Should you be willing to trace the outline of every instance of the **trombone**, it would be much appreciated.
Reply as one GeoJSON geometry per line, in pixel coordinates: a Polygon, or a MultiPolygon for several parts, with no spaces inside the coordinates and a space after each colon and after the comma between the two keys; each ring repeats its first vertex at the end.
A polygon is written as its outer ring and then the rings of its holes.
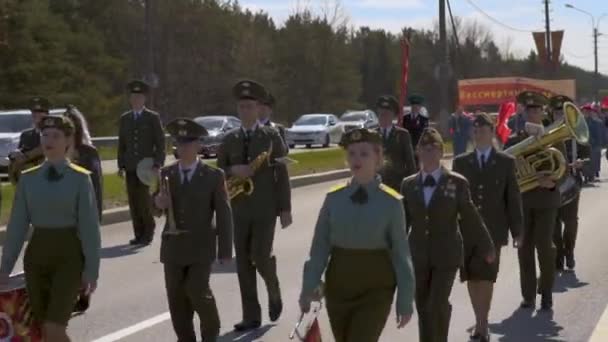
{"type": "Polygon", "coordinates": [[[168,207],[166,211],[167,229],[163,231],[163,235],[178,235],[189,232],[186,230],[182,230],[177,228],[173,209],[172,199],[170,187],[169,180],[166,175],[160,182],[160,191],[168,197],[169,203],[168,207]]]}

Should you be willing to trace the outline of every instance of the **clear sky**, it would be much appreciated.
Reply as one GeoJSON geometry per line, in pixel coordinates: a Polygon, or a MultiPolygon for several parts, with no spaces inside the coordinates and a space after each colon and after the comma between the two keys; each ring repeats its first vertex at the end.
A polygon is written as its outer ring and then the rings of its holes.
{"type": "MultiPolygon", "coordinates": [[[[491,30],[499,48],[503,51],[507,48],[518,57],[526,56],[534,46],[531,31],[544,30],[544,0],[451,0],[453,15],[470,20],[476,20],[491,30]],[[488,15],[481,13],[476,6],[488,15]],[[504,26],[495,22],[507,24],[504,26]]],[[[603,13],[607,14],[600,22],[600,32],[606,32],[605,36],[600,36],[598,45],[599,71],[604,74],[608,73],[608,0],[550,0],[551,30],[565,29],[562,54],[568,63],[590,70],[594,68],[592,29],[591,18],[587,15],[565,7],[567,2],[596,16],[596,21],[603,13]]],[[[340,3],[349,19],[350,25],[380,28],[393,32],[399,32],[401,27],[406,26],[417,28],[432,28],[437,22],[439,0],[341,0],[340,3]]],[[[280,26],[287,16],[298,8],[308,7],[318,12],[328,3],[332,4],[337,0],[240,0],[241,5],[256,11],[261,9],[270,14],[280,26]]]]}

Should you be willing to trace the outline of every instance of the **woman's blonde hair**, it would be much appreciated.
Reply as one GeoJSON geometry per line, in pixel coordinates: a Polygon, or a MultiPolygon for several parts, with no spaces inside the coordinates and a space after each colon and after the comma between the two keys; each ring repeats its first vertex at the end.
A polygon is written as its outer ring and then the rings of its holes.
{"type": "Polygon", "coordinates": [[[67,105],[67,109],[64,115],[70,119],[73,123],[75,128],[74,135],[74,140],[76,145],[86,144],[91,146],[93,145],[87,122],[83,114],[79,111],[77,107],[73,105],[67,105]]]}

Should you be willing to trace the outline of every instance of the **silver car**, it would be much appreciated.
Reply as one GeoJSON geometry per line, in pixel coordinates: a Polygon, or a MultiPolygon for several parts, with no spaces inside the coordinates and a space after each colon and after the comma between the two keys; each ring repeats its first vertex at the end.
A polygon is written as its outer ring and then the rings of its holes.
{"type": "Polygon", "coordinates": [[[289,147],[292,148],[298,145],[305,145],[308,149],[313,145],[320,145],[327,148],[330,144],[339,143],[343,133],[342,127],[338,125],[338,118],[332,114],[305,114],[293,123],[292,127],[287,129],[286,138],[289,147]]]}
{"type": "MultiPolygon", "coordinates": [[[[29,129],[33,127],[33,122],[31,112],[30,110],[12,110],[8,111],[0,111],[0,173],[7,173],[9,162],[8,154],[18,149],[19,139],[22,131],[29,129]]],[[[50,111],[50,115],[60,115],[65,112],[65,109],[54,109],[50,111]]]]}
{"type": "Polygon", "coordinates": [[[380,126],[376,115],[373,111],[369,110],[364,111],[350,111],[345,113],[340,117],[340,121],[339,125],[343,126],[345,133],[353,129],[362,128],[374,129],[380,126]]]}
{"type": "Polygon", "coordinates": [[[204,127],[208,131],[208,136],[202,137],[202,147],[201,154],[206,158],[212,155],[217,155],[217,152],[225,134],[232,129],[237,128],[241,126],[241,121],[237,118],[233,116],[201,116],[194,118],[194,121],[204,127]]]}

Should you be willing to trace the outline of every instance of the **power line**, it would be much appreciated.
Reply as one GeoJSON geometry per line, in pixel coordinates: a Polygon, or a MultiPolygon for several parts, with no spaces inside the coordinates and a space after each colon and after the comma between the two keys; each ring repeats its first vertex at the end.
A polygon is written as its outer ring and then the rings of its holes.
{"type": "Polygon", "coordinates": [[[506,24],[495,18],[490,15],[482,9],[476,4],[471,0],[466,0],[469,4],[471,6],[474,8],[481,14],[491,21],[498,25],[510,30],[518,32],[530,33],[535,31],[516,28],[507,24],[506,24]]]}

